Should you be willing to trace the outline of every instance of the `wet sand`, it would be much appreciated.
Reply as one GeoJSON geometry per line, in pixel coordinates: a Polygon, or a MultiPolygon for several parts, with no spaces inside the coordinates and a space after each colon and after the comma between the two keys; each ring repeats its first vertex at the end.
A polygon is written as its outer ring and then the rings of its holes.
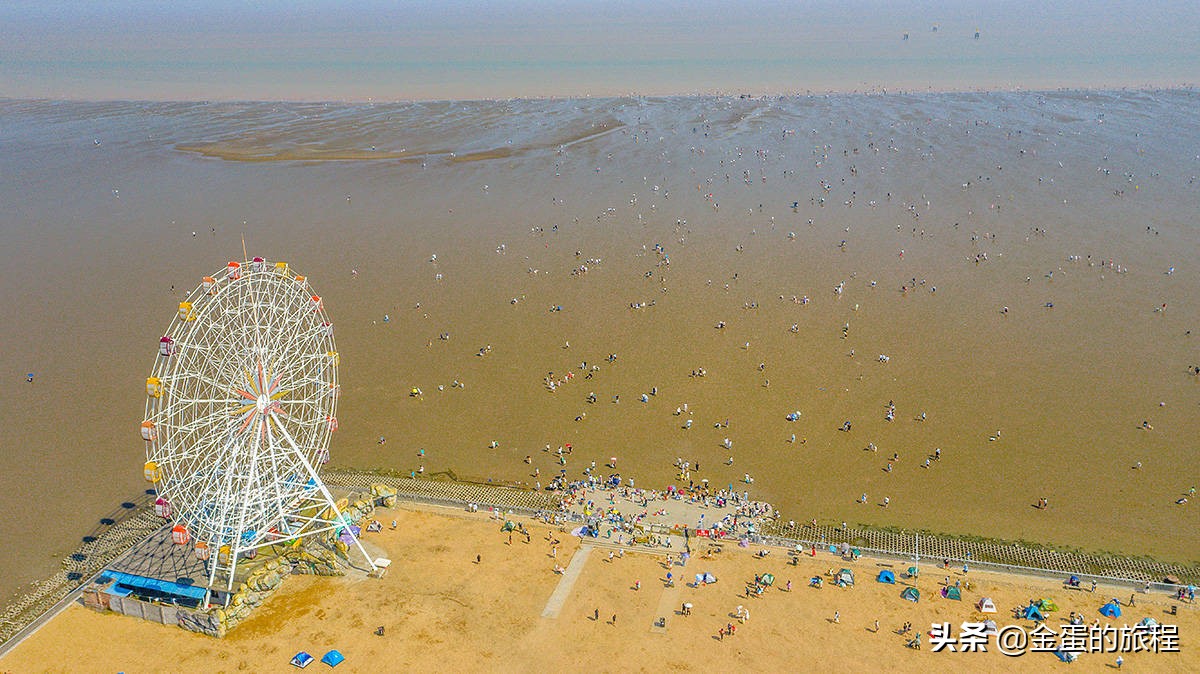
{"type": "Polygon", "coordinates": [[[5,590],[38,577],[145,485],[140,481],[142,385],[180,292],[242,253],[291,262],[322,293],[336,325],[343,389],[333,463],[546,483],[560,468],[545,446],[574,445],[567,474],[618,455],[623,475],[651,487],[676,481],[676,457],[702,465],[691,474],[722,486],[753,476],[753,493],[797,520],[845,521],[1017,539],[1195,562],[1195,503],[1175,504],[1194,484],[1200,378],[1196,377],[1198,260],[1195,91],[1175,90],[819,97],[754,100],[710,97],[371,105],[1,102],[0,115],[13,138],[0,162],[5,174],[0,253],[7,295],[3,305],[0,406],[16,412],[0,431],[0,493],[11,516],[0,523],[5,590]],[[552,393],[545,382],[576,375],[552,393]]]}
{"type": "MultiPolygon", "coordinates": [[[[338,671],[371,671],[402,662],[407,669],[444,668],[466,671],[520,671],[535,667],[564,671],[584,661],[594,671],[710,670],[715,659],[759,672],[820,661],[839,671],[862,671],[884,662],[897,671],[1044,671],[1058,661],[1048,652],[1005,658],[991,639],[988,653],[931,652],[927,634],[921,651],[905,648],[908,637],[895,633],[907,621],[919,632],[928,632],[933,622],[948,622],[956,635],[961,622],[986,618],[973,607],[985,595],[995,600],[997,626],[1018,625],[1031,631],[1034,622],[1013,618],[1009,612],[1035,598],[1052,597],[1060,607],[1046,621],[1056,632],[1072,611],[1082,612],[1088,625],[1098,617],[1098,607],[1115,593],[1126,604],[1129,591],[1100,587],[1096,592],[1065,590],[1056,582],[960,570],[942,571],[925,564],[921,579],[904,580],[902,564],[863,558],[848,564],[828,553],[802,557],[794,567],[779,549],[762,560],[732,544],[714,555],[701,548],[685,567],[669,567],[677,579],[705,571],[718,579],[708,587],[666,586],[665,556],[633,552],[608,560],[609,547],[593,548],[555,618],[542,615],[561,578],[552,569],[581,553],[578,539],[533,524],[528,545],[520,535],[510,544],[497,523],[479,515],[403,508],[378,514],[386,521],[396,518],[400,527],[367,536],[367,542],[384,550],[393,562],[384,579],[292,577],[253,616],[221,640],[74,605],[0,661],[10,671],[241,671],[292,671],[287,661],[301,649],[319,658],[329,649],[338,648],[347,658],[338,671]],[[849,565],[857,576],[854,588],[808,588],[809,577],[849,565]],[[960,602],[936,597],[945,576],[973,585],[960,602]],[[776,583],[760,597],[746,598],[742,592],[755,575],[773,573],[776,583]],[[899,598],[906,585],[916,585],[923,597],[917,604],[899,598]],[[884,567],[899,572],[895,586],[874,581],[884,567]],[[735,624],[736,634],[719,639],[718,629],[735,624]],[[553,536],[561,537],[556,559],[550,558],[553,536]],[[750,610],[744,623],[734,616],[740,605],[750,610]],[[681,615],[684,602],[693,604],[691,615],[681,615]],[[654,629],[657,618],[666,617],[665,629],[654,629]]],[[[1169,600],[1138,594],[1120,618],[1102,621],[1119,628],[1147,617],[1178,626],[1181,653],[1124,653],[1126,664],[1141,671],[1194,671],[1199,664],[1193,642],[1200,630],[1196,606],[1182,603],[1177,616],[1166,615],[1169,600]]],[[[1117,654],[1083,654],[1074,665],[1086,671],[1108,671],[1117,654]]]]}

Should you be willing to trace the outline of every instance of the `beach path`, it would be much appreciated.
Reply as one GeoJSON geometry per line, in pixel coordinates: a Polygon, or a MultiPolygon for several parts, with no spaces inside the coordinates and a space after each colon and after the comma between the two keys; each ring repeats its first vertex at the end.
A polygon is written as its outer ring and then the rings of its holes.
{"type": "Polygon", "coordinates": [[[650,633],[663,634],[667,632],[667,618],[675,614],[676,607],[681,606],[680,601],[680,591],[678,586],[673,584],[664,588],[658,603],[655,615],[662,618],[661,622],[656,621],[650,629],[650,633]]]}
{"type": "Polygon", "coordinates": [[[542,614],[542,618],[556,618],[559,614],[576,581],[580,575],[594,546],[584,545],[574,554],[563,574],[556,588],[548,600],[542,614]]]}

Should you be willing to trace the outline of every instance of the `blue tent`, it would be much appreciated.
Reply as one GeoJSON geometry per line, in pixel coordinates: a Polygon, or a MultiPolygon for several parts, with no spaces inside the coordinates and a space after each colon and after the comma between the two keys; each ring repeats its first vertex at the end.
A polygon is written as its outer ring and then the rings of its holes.
{"type": "Polygon", "coordinates": [[[299,652],[291,659],[290,664],[298,668],[302,669],[308,666],[315,659],[309,653],[303,651],[299,652]]]}
{"type": "Polygon", "coordinates": [[[1035,605],[1031,604],[1022,611],[1022,617],[1025,619],[1039,621],[1045,621],[1045,614],[1035,605]]]}
{"type": "Polygon", "coordinates": [[[1122,613],[1119,605],[1113,602],[1110,602],[1103,605],[1098,611],[1103,615],[1112,618],[1120,617],[1122,613]]]}
{"type": "Polygon", "coordinates": [[[331,667],[335,667],[342,662],[345,658],[337,649],[328,651],[322,658],[321,661],[331,667]]]}
{"type": "Polygon", "coordinates": [[[879,574],[876,580],[881,583],[895,584],[895,575],[893,571],[887,569],[883,569],[879,574]]]}

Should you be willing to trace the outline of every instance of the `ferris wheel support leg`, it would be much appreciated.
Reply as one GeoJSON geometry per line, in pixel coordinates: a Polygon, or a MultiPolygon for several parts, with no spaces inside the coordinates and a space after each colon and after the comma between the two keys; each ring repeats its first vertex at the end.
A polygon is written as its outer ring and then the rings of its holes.
{"type": "MultiPolygon", "coordinates": [[[[342,521],[342,514],[331,494],[314,467],[296,445],[295,441],[281,424],[278,429],[287,443],[291,445],[309,477],[314,481],[319,491],[332,511],[336,520],[342,521]]],[[[360,552],[370,568],[371,572],[379,570],[374,561],[362,545],[358,537],[350,530],[351,536],[360,552]]]]}
{"type": "MultiPolygon", "coordinates": [[[[322,494],[333,511],[336,520],[342,520],[342,514],[324,483],[317,477],[316,481],[322,494]]],[[[347,527],[353,541],[367,563],[371,571],[379,570],[371,556],[367,553],[358,536],[354,534],[353,530],[347,527]]],[[[316,477],[314,471],[312,476],[316,477]]]]}

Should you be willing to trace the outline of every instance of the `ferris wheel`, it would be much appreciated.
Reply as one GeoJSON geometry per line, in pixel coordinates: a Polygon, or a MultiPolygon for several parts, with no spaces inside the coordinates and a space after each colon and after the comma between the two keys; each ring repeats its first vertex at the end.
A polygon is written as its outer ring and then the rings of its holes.
{"type": "Polygon", "coordinates": [[[244,262],[229,262],[223,271],[207,277],[182,301],[159,345],[152,372],[146,383],[146,409],[140,432],[146,444],[145,477],[157,487],[157,513],[175,522],[171,536],[178,545],[194,544],[195,554],[208,565],[208,588],[227,576],[230,591],[237,563],[270,545],[297,544],[302,537],[325,533],[351,539],[373,570],[374,565],[317,473],[328,460],[330,435],[337,430],[338,369],[339,357],[322,298],[313,292],[304,276],[296,275],[286,262],[269,263],[257,256],[244,262]]]}

